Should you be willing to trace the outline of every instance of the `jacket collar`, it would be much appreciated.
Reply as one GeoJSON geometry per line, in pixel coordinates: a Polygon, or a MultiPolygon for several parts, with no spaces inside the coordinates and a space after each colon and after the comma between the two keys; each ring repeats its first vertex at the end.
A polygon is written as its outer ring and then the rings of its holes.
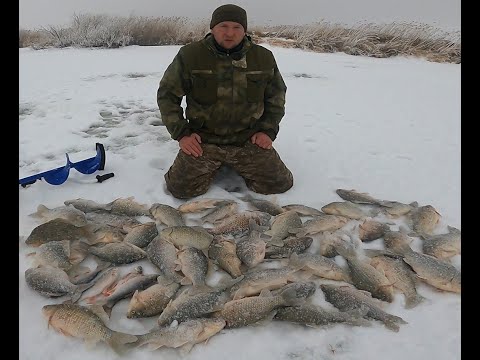
{"type": "Polygon", "coordinates": [[[230,49],[235,51],[231,52],[229,50],[216,48],[220,45],[216,44],[216,43],[212,34],[209,33],[201,40],[211,51],[220,56],[229,56],[235,60],[240,60],[246,53],[250,49],[252,45],[251,37],[249,35],[245,35],[244,39],[242,41],[243,46],[239,45],[240,49],[235,52],[236,48],[230,49]]]}

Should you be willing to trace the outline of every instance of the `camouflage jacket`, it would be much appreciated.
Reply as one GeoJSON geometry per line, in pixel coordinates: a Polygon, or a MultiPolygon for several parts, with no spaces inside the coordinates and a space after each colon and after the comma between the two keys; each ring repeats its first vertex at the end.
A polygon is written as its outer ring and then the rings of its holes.
{"type": "Polygon", "coordinates": [[[166,70],[160,82],[157,94],[157,101],[163,122],[174,140],[194,132],[199,134],[204,143],[242,145],[255,133],[261,131],[267,133],[274,141],[279,129],[279,124],[285,112],[284,107],[285,102],[286,86],[278,69],[272,52],[261,46],[252,43],[249,37],[245,37],[242,49],[235,53],[229,54],[221,52],[215,47],[213,35],[208,34],[204,39],[181,47],[175,58],[166,70]],[[185,120],[181,105],[182,97],[186,96],[185,120]]]}

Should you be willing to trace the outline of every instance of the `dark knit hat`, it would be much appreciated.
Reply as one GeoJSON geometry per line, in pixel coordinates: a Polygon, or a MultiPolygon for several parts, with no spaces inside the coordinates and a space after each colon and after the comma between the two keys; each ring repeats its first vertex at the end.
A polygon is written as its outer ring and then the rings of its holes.
{"type": "Polygon", "coordinates": [[[245,31],[247,30],[247,16],[246,11],[242,8],[236,5],[232,4],[227,4],[219,7],[214,10],[210,24],[210,30],[216,25],[221,22],[225,21],[229,21],[236,22],[242,25],[245,31]]]}

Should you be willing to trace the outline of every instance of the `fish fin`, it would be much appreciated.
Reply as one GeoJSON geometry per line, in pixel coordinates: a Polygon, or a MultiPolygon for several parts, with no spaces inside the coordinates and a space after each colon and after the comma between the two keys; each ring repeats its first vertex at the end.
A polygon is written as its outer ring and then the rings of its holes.
{"type": "Polygon", "coordinates": [[[288,266],[296,270],[298,270],[302,269],[305,265],[305,261],[299,258],[299,255],[295,252],[293,252],[290,256],[288,260],[288,266]]]}
{"type": "Polygon", "coordinates": [[[271,292],[268,288],[264,288],[264,290],[263,288],[258,296],[261,297],[271,297],[273,296],[271,292]]]}
{"type": "Polygon", "coordinates": [[[182,357],[186,356],[191,351],[195,344],[196,343],[189,342],[183,345],[178,348],[179,352],[182,357]]]}
{"type": "Polygon", "coordinates": [[[308,232],[308,230],[304,228],[300,227],[298,228],[288,229],[288,232],[295,235],[298,239],[299,238],[306,236],[308,232]]]}
{"type": "Polygon", "coordinates": [[[187,277],[183,277],[181,281],[180,282],[181,285],[191,285],[192,283],[191,279],[190,279],[187,277]]]}
{"type": "Polygon", "coordinates": [[[74,265],[78,264],[83,261],[88,254],[88,250],[89,246],[87,243],[80,241],[76,241],[71,243],[70,244],[70,250],[69,259],[70,263],[74,265]]]}
{"type": "Polygon", "coordinates": [[[48,213],[51,209],[42,204],[41,204],[37,206],[37,211],[28,215],[35,218],[40,218],[44,217],[45,214],[48,213]]]}
{"type": "Polygon", "coordinates": [[[334,247],[338,254],[345,258],[345,259],[354,258],[356,257],[356,253],[354,248],[352,245],[345,241],[334,242],[336,243],[332,244],[333,248],[334,247]]]}
{"type": "Polygon", "coordinates": [[[101,319],[106,325],[109,320],[109,315],[106,313],[104,308],[100,305],[95,304],[93,305],[88,306],[89,309],[101,319]]]}
{"type": "Polygon", "coordinates": [[[102,306],[105,312],[110,319],[111,316],[113,305],[107,304],[109,303],[105,301],[107,300],[102,300],[99,305],[102,306]]]}
{"type": "Polygon", "coordinates": [[[202,285],[194,285],[190,288],[189,293],[190,296],[196,295],[202,293],[207,293],[212,291],[213,289],[213,288],[205,284],[200,284],[202,285]]]}
{"type": "Polygon", "coordinates": [[[92,282],[88,283],[79,285],[78,284],[74,292],[71,296],[71,299],[72,303],[76,303],[80,298],[84,291],[85,291],[94,285],[94,282],[92,282]]]}
{"type": "Polygon", "coordinates": [[[271,237],[268,241],[267,239],[268,245],[270,245],[280,247],[284,247],[285,244],[283,240],[275,237],[271,237]]]}
{"type": "Polygon", "coordinates": [[[179,260],[175,260],[174,263],[175,264],[174,271],[181,271],[182,269],[182,264],[179,260]]]}

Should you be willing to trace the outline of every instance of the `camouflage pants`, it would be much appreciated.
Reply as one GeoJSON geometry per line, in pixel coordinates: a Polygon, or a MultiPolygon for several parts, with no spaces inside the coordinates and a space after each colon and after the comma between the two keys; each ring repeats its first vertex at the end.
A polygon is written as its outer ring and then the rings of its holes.
{"type": "Polygon", "coordinates": [[[203,155],[197,158],[186,154],[180,149],[173,164],[165,175],[166,186],[174,197],[184,199],[198,196],[207,192],[218,169],[223,165],[231,166],[244,180],[248,188],[257,193],[266,194],[282,193],[293,187],[293,175],[280,158],[278,154],[273,148],[267,151],[248,141],[244,146],[201,144],[203,151],[203,155]]]}

